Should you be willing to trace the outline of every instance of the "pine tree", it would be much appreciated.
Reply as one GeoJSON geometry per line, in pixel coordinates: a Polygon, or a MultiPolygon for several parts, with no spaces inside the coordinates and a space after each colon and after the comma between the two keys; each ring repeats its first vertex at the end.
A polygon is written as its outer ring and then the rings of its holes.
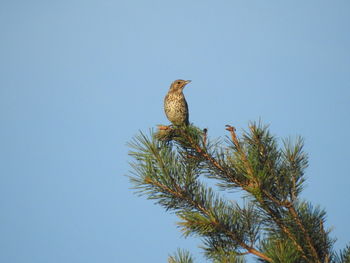
{"type": "MultiPolygon", "coordinates": [[[[249,254],[254,256],[258,262],[291,263],[350,263],[350,246],[338,253],[334,251],[334,240],[330,235],[330,230],[325,228],[326,212],[318,206],[314,206],[300,197],[305,181],[304,173],[309,161],[303,150],[303,140],[299,138],[293,142],[287,139],[280,143],[270,133],[268,127],[253,122],[247,131],[243,131],[242,135],[238,137],[234,128],[227,125],[228,135],[224,140],[209,140],[206,129],[202,130],[192,125],[181,127],[170,127],[162,126],[157,132],[151,131],[149,137],[141,132],[128,144],[131,148],[130,154],[133,158],[130,178],[134,188],[169,211],[175,212],[179,219],[178,225],[185,236],[195,236],[201,238],[205,256],[211,262],[245,262],[245,255],[249,254]],[[241,191],[243,201],[239,204],[232,200],[226,200],[220,191],[241,191]],[[208,186],[208,180],[214,180],[213,187],[208,186]]],[[[169,257],[169,262],[176,263],[194,262],[190,254],[179,249],[176,254],[169,257]]]]}

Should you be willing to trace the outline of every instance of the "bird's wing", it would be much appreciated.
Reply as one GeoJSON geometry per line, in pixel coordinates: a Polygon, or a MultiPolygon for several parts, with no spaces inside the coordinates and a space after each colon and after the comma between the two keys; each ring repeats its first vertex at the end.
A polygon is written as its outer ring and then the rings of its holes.
{"type": "Polygon", "coordinates": [[[186,117],[185,122],[187,126],[189,123],[189,114],[188,105],[186,99],[184,99],[186,111],[186,117]]]}

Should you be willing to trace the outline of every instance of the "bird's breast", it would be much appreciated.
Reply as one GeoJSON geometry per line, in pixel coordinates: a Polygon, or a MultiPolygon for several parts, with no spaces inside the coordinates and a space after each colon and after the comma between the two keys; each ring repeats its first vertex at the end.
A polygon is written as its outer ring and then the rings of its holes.
{"type": "Polygon", "coordinates": [[[176,94],[168,93],[164,101],[164,108],[167,118],[172,122],[176,124],[177,123],[182,123],[186,121],[188,115],[188,111],[187,104],[185,98],[183,94],[176,94]]]}

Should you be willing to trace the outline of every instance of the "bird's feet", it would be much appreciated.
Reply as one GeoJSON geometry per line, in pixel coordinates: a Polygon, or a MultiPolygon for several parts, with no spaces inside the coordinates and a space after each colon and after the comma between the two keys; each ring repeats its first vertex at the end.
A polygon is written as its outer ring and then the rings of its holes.
{"type": "Polygon", "coordinates": [[[167,126],[163,125],[158,125],[157,128],[158,126],[158,130],[162,130],[165,131],[173,128],[172,125],[167,126]]]}

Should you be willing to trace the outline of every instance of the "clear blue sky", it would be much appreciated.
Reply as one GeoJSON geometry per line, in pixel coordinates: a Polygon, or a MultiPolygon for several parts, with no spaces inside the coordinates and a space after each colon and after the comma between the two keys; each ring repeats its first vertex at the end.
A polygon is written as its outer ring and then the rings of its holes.
{"type": "Polygon", "coordinates": [[[241,130],[251,121],[261,119],[270,125],[272,133],[279,137],[302,135],[306,142],[306,149],[310,157],[310,166],[307,170],[308,179],[304,197],[325,208],[328,213],[327,225],[334,227],[333,235],[338,238],[337,248],[343,247],[350,239],[349,219],[350,107],[350,2],[346,0],[277,1],[273,0],[210,1],[206,0],[148,1],[119,0],[24,1],[1,1],[0,11],[0,262],[12,263],[111,262],[166,262],[167,255],[179,247],[191,249],[197,259],[201,259],[198,239],[182,239],[175,225],[176,218],[149,201],[135,196],[125,175],[129,169],[126,142],[140,130],[146,131],[158,124],[167,124],[162,103],[171,81],[180,78],[193,80],[185,91],[190,110],[190,121],[201,127],[208,127],[211,136],[225,136],[224,125],[229,123],[241,130]]]}

